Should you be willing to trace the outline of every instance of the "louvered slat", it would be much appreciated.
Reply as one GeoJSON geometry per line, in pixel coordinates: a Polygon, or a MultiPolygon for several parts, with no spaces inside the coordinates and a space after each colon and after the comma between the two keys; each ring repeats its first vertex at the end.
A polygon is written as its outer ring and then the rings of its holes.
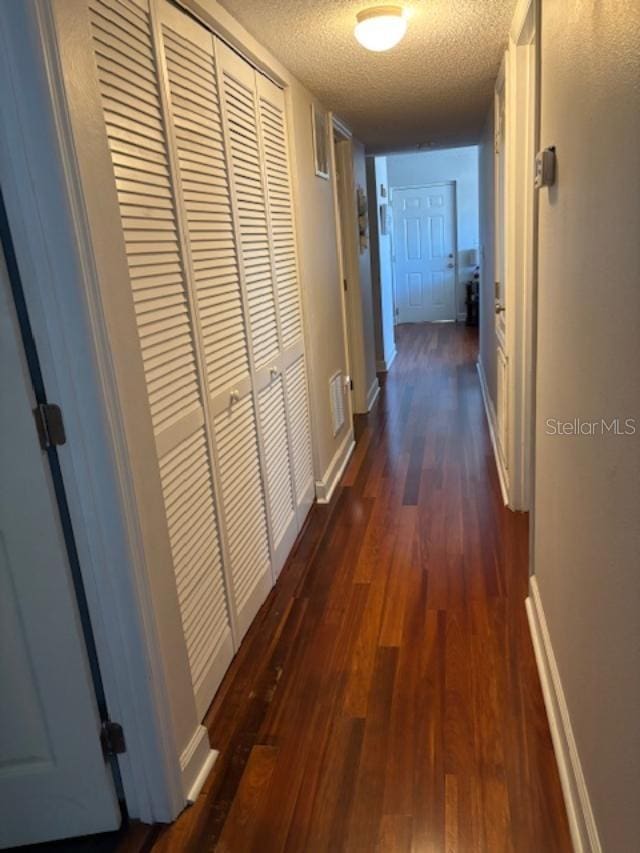
{"type": "Polygon", "coordinates": [[[295,509],[288,449],[286,415],[283,380],[281,375],[274,378],[272,382],[263,388],[258,395],[258,406],[265,460],[266,476],[266,487],[274,546],[276,550],[295,516],[295,509]]]}
{"type": "Polygon", "coordinates": [[[165,24],[162,28],[171,106],[171,119],[175,135],[182,194],[187,221],[187,232],[191,250],[209,392],[213,398],[249,375],[248,355],[224,150],[213,51],[209,53],[165,24]]]}
{"type": "Polygon", "coordinates": [[[164,111],[147,4],[133,0],[90,0],[94,55],[120,211],[149,402],[155,435],[160,477],[179,606],[197,709],[203,715],[232,656],[231,625],[224,585],[224,576],[203,402],[206,389],[198,374],[193,313],[176,207],[176,191],[170,163],[164,111]]]}
{"type": "Polygon", "coordinates": [[[259,98],[260,124],[267,179],[268,201],[273,247],[274,269],[282,339],[282,345],[286,348],[302,337],[302,327],[293,217],[283,97],[282,92],[266,81],[260,80],[261,93],[259,98]]]}
{"type": "Polygon", "coordinates": [[[291,451],[293,459],[294,479],[297,497],[301,500],[313,490],[314,481],[311,444],[311,429],[308,402],[308,397],[306,371],[304,355],[300,355],[288,368],[285,375],[285,384],[288,407],[290,430],[291,451]]]}
{"type": "MultiPolygon", "coordinates": [[[[229,635],[229,619],[223,582],[222,561],[219,543],[205,433],[201,428],[197,433],[185,440],[161,460],[160,469],[181,614],[195,693],[199,692],[207,673],[207,667],[229,635]]],[[[213,696],[208,695],[204,703],[205,707],[213,696]]]]}
{"type": "MultiPolygon", "coordinates": [[[[227,139],[237,207],[240,243],[247,296],[254,363],[256,367],[266,364],[279,353],[279,344],[273,276],[271,264],[267,214],[262,175],[257,121],[255,85],[247,86],[224,63],[222,76],[223,99],[226,116],[227,139]]],[[[243,62],[235,56],[232,61],[243,62]]]]}
{"type": "Polygon", "coordinates": [[[121,214],[153,424],[156,436],[176,423],[184,412],[201,406],[183,266],[177,231],[173,198],[148,12],[130,0],[91,0],[90,10],[98,79],[121,214]],[[130,218],[137,220],[137,227],[131,227],[130,218]],[[180,371],[172,370],[179,361],[180,371]]]}
{"type": "Polygon", "coordinates": [[[252,594],[269,576],[269,552],[264,501],[261,480],[256,426],[252,398],[249,394],[231,408],[217,416],[214,423],[215,438],[218,450],[219,470],[226,525],[226,536],[229,548],[234,597],[240,616],[240,622],[248,625],[247,619],[253,618],[254,613],[242,613],[245,607],[253,605],[252,594]]]}

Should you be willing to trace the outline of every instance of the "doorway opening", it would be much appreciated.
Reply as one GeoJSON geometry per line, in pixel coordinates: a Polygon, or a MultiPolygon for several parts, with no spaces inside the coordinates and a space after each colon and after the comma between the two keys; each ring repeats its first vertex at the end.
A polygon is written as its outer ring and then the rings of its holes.
{"type": "Polygon", "coordinates": [[[371,203],[372,245],[377,262],[373,267],[373,287],[377,298],[376,335],[378,370],[388,370],[395,355],[395,326],[407,324],[440,323],[463,323],[474,327],[478,325],[479,289],[479,262],[478,149],[476,145],[453,148],[369,157],[369,198],[375,201],[375,211],[371,203]]]}

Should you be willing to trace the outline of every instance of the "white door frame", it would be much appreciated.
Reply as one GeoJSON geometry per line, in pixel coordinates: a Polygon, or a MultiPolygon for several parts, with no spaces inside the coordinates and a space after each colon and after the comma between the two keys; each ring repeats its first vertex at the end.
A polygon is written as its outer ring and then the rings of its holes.
{"type": "Polygon", "coordinates": [[[536,296],[537,196],[533,186],[535,153],[539,134],[538,101],[539,74],[537,50],[538,0],[519,0],[512,23],[506,60],[506,112],[507,116],[505,226],[505,294],[508,313],[506,346],[508,358],[508,505],[515,510],[528,510],[531,505],[532,473],[533,412],[535,387],[534,365],[535,309],[536,296]]]}
{"type": "Polygon", "coordinates": [[[392,217],[392,265],[394,312],[394,323],[398,324],[397,287],[396,262],[396,254],[395,243],[393,239],[393,231],[395,227],[396,212],[393,208],[393,195],[395,191],[427,189],[440,186],[451,186],[453,190],[453,208],[452,213],[453,225],[454,285],[454,316],[451,322],[457,322],[458,316],[459,277],[458,272],[458,224],[457,209],[458,205],[457,194],[457,180],[446,180],[431,182],[426,184],[393,186],[389,191],[389,200],[393,210],[392,217]]]}
{"type": "Polygon", "coordinates": [[[349,425],[353,424],[353,414],[368,412],[364,346],[360,292],[358,221],[356,205],[356,192],[353,174],[353,154],[351,133],[337,117],[330,113],[330,131],[331,135],[330,154],[330,179],[333,185],[337,245],[340,274],[341,301],[347,370],[353,383],[353,393],[347,390],[349,425]],[[340,180],[338,180],[338,166],[340,170],[340,180]]]}

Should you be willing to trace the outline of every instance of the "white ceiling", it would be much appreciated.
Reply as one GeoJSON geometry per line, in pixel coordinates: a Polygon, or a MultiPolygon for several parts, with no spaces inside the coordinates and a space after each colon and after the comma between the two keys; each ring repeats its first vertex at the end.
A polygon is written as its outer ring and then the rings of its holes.
{"type": "Polygon", "coordinates": [[[420,145],[439,147],[477,143],[490,102],[516,0],[396,0],[410,12],[407,35],[399,45],[388,52],[375,54],[362,49],[353,36],[356,12],[369,6],[384,5],[384,0],[222,0],[222,4],[322,102],[342,118],[370,151],[402,150],[420,145]]]}

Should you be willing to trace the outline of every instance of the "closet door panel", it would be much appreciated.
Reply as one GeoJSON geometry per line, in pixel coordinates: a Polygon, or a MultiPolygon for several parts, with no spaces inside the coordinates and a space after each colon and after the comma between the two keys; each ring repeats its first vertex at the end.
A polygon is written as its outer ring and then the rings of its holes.
{"type": "Polygon", "coordinates": [[[231,623],[225,595],[209,451],[205,429],[204,395],[196,349],[195,331],[165,128],[148,4],[139,0],[89,0],[94,53],[105,124],[117,192],[148,397],[152,420],[177,592],[197,707],[203,715],[232,656],[231,623]]]}
{"type": "Polygon", "coordinates": [[[234,653],[232,644],[223,575],[222,558],[218,536],[210,469],[207,454],[207,437],[202,427],[194,435],[182,442],[161,460],[160,469],[179,601],[198,713],[203,717],[234,653]]]}
{"type": "Polygon", "coordinates": [[[272,240],[272,250],[282,348],[286,349],[302,340],[303,332],[293,213],[293,204],[291,188],[284,92],[261,74],[256,74],[261,138],[266,178],[269,217],[272,240]]]}
{"type": "Polygon", "coordinates": [[[290,467],[285,396],[283,377],[278,373],[258,392],[258,406],[263,446],[273,546],[273,561],[274,575],[278,575],[286,559],[297,534],[295,499],[290,467]]]}
{"type": "Polygon", "coordinates": [[[256,369],[264,367],[277,358],[280,349],[270,248],[265,192],[263,180],[255,86],[255,70],[221,42],[216,39],[216,51],[219,58],[224,119],[233,189],[237,205],[240,252],[248,303],[253,362],[256,369]]]}
{"type": "Polygon", "coordinates": [[[177,152],[182,198],[185,211],[209,395],[215,403],[220,394],[228,402],[230,391],[250,378],[248,349],[221,121],[211,34],[176,10],[169,9],[164,12],[162,23],[162,38],[166,62],[171,119],[177,152]],[[171,18],[179,17],[171,27],[171,18]],[[183,34],[176,32],[178,24],[183,34]]]}
{"type": "Polygon", "coordinates": [[[299,527],[304,520],[313,500],[314,487],[306,368],[304,354],[303,326],[292,199],[284,92],[261,74],[257,74],[260,132],[267,192],[267,208],[271,234],[273,266],[276,284],[277,305],[281,338],[280,364],[285,376],[287,425],[299,527]]]}
{"type": "Polygon", "coordinates": [[[265,509],[265,498],[260,461],[247,331],[246,304],[241,285],[236,228],[230,189],[212,35],[203,27],[166,2],[158,3],[159,28],[166,79],[168,123],[175,147],[179,194],[185,221],[185,233],[197,311],[199,343],[205,374],[223,532],[226,571],[237,631],[236,644],[240,640],[271,586],[270,556],[265,509]]]}
{"type": "Polygon", "coordinates": [[[223,502],[225,509],[226,529],[234,596],[237,613],[239,640],[244,635],[272,585],[271,568],[265,503],[262,488],[257,429],[254,410],[253,397],[250,393],[216,416],[214,426],[223,502]]]}
{"type": "Polygon", "coordinates": [[[301,524],[310,508],[315,496],[315,484],[313,470],[310,415],[309,411],[306,367],[303,353],[285,370],[285,384],[295,485],[300,523],[301,524]]]}
{"type": "Polygon", "coordinates": [[[297,533],[297,522],[286,415],[286,405],[282,376],[282,352],[273,269],[272,247],[263,154],[261,145],[255,69],[219,42],[216,43],[223,98],[224,127],[228,145],[232,190],[236,203],[241,265],[249,317],[254,390],[258,406],[259,445],[266,495],[274,577],[279,573],[297,533]]]}

